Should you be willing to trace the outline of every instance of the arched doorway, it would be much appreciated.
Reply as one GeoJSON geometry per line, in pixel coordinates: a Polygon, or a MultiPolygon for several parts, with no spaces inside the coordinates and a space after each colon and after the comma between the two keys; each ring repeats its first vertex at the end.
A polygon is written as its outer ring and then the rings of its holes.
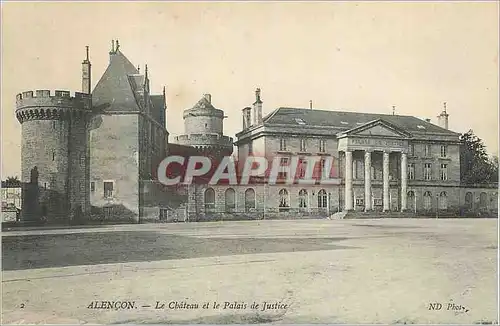
{"type": "Polygon", "coordinates": [[[408,211],[414,212],[416,207],[415,203],[416,197],[414,191],[408,191],[407,196],[407,207],[408,211]]]}
{"type": "Polygon", "coordinates": [[[235,190],[232,188],[228,188],[225,192],[225,208],[226,212],[233,211],[235,210],[236,206],[236,201],[235,190]]]}
{"type": "Polygon", "coordinates": [[[482,210],[486,210],[488,208],[487,193],[485,192],[481,192],[480,197],[479,205],[481,209],[482,210]]]}
{"type": "Polygon", "coordinates": [[[440,193],[439,198],[439,209],[442,210],[446,210],[448,208],[447,205],[447,193],[444,191],[440,193]]]}
{"type": "Polygon", "coordinates": [[[327,198],[327,194],[325,190],[323,189],[321,189],[318,193],[318,208],[327,208],[327,202],[328,202],[327,198]]]}
{"type": "Polygon", "coordinates": [[[211,210],[215,209],[215,192],[213,188],[209,188],[205,190],[204,197],[204,201],[205,209],[207,210],[211,210]]]}
{"type": "Polygon", "coordinates": [[[288,210],[290,206],[289,195],[288,191],[285,189],[281,189],[279,192],[279,209],[280,211],[284,211],[288,210]]]}
{"type": "Polygon", "coordinates": [[[426,191],[424,194],[424,209],[427,210],[431,210],[432,208],[432,195],[430,191],[426,191]]]}
{"type": "Polygon", "coordinates": [[[467,192],[465,196],[465,206],[467,210],[472,211],[473,211],[473,194],[471,192],[467,192]]]}
{"type": "Polygon", "coordinates": [[[256,206],[256,198],[254,189],[250,188],[245,191],[245,210],[248,211],[255,208],[256,206]]]}
{"type": "Polygon", "coordinates": [[[308,203],[307,202],[307,195],[308,197],[307,190],[305,189],[301,189],[299,192],[299,208],[303,209],[307,208],[308,203]]]}

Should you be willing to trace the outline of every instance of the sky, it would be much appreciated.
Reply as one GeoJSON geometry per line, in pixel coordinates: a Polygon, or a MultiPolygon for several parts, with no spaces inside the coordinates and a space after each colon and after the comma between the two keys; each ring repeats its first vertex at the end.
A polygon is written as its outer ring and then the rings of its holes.
{"type": "Polygon", "coordinates": [[[212,104],[226,112],[225,134],[233,137],[242,127],[241,109],[253,103],[255,88],[261,87],[264,115],[281,106],[308,107],[310,99],[317,109],[390,114],[394,104],[397,114],[429,118],[435,124],[446,100],[450,129],[461,133],[472,129],[486,144],[488,152],[498,155],[498,2],[421,2],[252,2],[86,3],[2,3],[1,32],[2,177],[20,174],[21,128],[14,115],[16,94],[27,90],[46,89],[81,90],[81,63],[85,54],[85,46],[89,45],[94,86],[107,67],[112,39],[119,39],[121,50],[133,64],[142,67],[147,63],[153,92],[160,94],[164,85],[167,91],[167,128],[172,137],[183,133],[182,111],[191,107],[206,93],[212,94],[212,104]]]}

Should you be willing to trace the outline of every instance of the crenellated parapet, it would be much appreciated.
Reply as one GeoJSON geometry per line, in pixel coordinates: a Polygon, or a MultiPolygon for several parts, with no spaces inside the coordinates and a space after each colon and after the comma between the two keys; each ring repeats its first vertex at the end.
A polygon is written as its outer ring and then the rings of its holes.
{"type": "Polygon", "coordinates": [[[202,146],[211,146],[224,147],[233,148],[233,138],[224,135],[214,134],[190,134],[188,135],[182,135],[175,137],[175,142],[183,145],[202,146]]]}
{"type": "Polygon", "coordinates": [[[184,119],[192,117],[201,117],[199,116],[208,117],[213,117],[217,118],[224,119],[224,111],[220,110],[221,109],[209,108],[201,108],[197,107],[197,108],[188,109],[184,111],[183,116],[184,119]]]}
{"type": "Polygon", "coordinates": [[[72,97],[70,91],[56,90],[53,95],[49,90],[38,90],[34,91],[27,91],[16,95],[16,118],[22,123],[28,120],[56,120],[82,117],[91,113],[92,101],[91,94],[76,92],[72,97]]]}

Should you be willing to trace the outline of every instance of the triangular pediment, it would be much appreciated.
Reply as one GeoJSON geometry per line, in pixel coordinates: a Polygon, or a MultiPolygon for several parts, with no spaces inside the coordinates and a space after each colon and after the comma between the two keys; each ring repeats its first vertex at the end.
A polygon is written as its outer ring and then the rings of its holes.
{"type": "Polygon", "coordinates": [[[381,119],[377,119],[379,120],[372,121],[346,131],[340,133],[345,136],[357,135],[360,136],[375,136],[379,137],[402,138],[406,138],[411,136],[411,134],[404,130],[388,122],[381,119]]]}

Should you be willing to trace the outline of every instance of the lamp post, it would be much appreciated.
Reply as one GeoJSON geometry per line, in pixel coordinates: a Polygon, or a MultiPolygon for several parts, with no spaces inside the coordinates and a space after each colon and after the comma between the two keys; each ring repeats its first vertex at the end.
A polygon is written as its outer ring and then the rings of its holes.
{"type": "Polygon", "coordinates": [[[438,218],[439,208],[439,194],[436,194],[436,204],[437,202],[436,209],[436,219],[438,218]]]}
{"type": "Polygon", "coordinates": [[[329,219],[330,217],[330,192],[328,192],[327,197],[327,215],[329,219]]]}
{"type": "Polygon", "coordinates": [[[415,190],[414,195],[414,211],[416,215],[417,213],[417,197],[416,199],[417,195],[415,190]]]}

